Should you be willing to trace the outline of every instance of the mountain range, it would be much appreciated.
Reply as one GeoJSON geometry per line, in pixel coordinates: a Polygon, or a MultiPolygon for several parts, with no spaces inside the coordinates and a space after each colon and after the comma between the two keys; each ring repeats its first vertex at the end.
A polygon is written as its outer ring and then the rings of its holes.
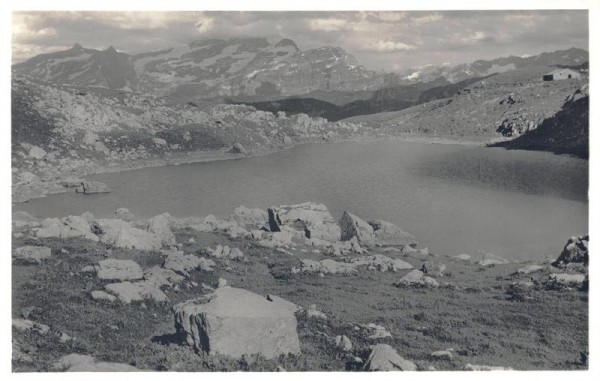
{"type": "Polygon", "coordinates": [[[527,57],[512,56],[488,61],[480,60],[469,64],[430,66],[411,69],[402,73],[384,73],[368,70],[357,61],[355,57],[338,47],[324,47],[302,51],[291,39],[285,39],[273,44],[262,38],[241,38],[225,40],[216,39],[195,41],[183,46],[133,55],[121,52],[112,47],[102,50],[85,48],[78,44],[65,51],[39,55],[11,67],[14,74],[25,75],[56,84],[99,87],[198,99],[232,97],[250,97],[249,101],[272,100],[296,96],[309,97],[313,94],[320,94],[321,98],[313,97],[325,101],[344,95],[345,103],[377,97],[377,91],[398,86],[433,82],[442,85],[455,84],[470,78],[483,77],[493,74],[531,66],[577,66],[587,62],[589,55],[587,51],[575,48],[527,57]]]}

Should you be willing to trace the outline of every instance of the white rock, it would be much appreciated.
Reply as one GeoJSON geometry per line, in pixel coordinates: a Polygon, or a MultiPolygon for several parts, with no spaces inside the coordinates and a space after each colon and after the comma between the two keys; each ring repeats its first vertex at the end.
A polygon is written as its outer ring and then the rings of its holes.
{"type": "Polygon", "coordinates": [[[412,362],[401,357],[396,351],[396,350],[389,345],[385,344],[378,344],[371,347],[371,352],[363,368],[364,370],[371,371],[416,371],[417,369],[416,365],[412,362]]]}
{"type": "Polygon", "coordinates": [[[51,249],[47,247],[43,246],[24,246],[16,249],[13,256],[17,259],[25,262],[39,264],[45,259],[51,258],[51,249]]]}
{"type": "Polygon", "coordinates": [[[153,300],[157,302],[162,302],[168,299],[166,295],[157,287],[152,283],[145,281],[132,283],[127,281],[120,283],[112,283],[105,286],[105,290],[109,293],[116,296],[120,301],[126,304],[136,301],[153,300]]]}
{"type": "Polygon", "coordinates": [[[135,262],[131,260],[124,260],[114,259],[110,258],[99,262],[96,269],[98,278],[106,280],[135,280],[142,279],[144,274],[140,266],[135,262]]]}

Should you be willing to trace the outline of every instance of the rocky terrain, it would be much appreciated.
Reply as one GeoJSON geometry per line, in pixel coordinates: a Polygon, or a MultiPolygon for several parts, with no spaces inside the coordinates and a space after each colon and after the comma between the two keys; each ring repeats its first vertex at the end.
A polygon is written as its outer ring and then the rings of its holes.
{"type": "Polygon", "coordinates": [[[346,213],[336,222],[323,204],[307,203],[273,207],[266,210],[237,207],[225,221],[214,217],[177,219],[167,214],[140,221],[125,208],[117,210],[113,218],[97,219],[91,214],[39,221],[23,212],[13,213],[13,309],[13,370],[17,372],[44,371],[322,371],[587,369],[588,341],[588,236],[573,237],[547,260],[518,263],[487,253],[432,253],[411,234],[390,223],[346,213]]]}
{"type": "Polygon", "coordinates": [[[181,101],[171,97],[156,97],[139,93],[90,87],[59,85],[43,82],[27,77],[14,77],[12,84],[12,147],[13,203],[50,193],[67,191],[81,185],[81,177],[91,173],[114,171],[153,165],[165,165],[197,161],[233,158],[267,153],[303,142],[316,142],[370,135],[369,131],[344,122],[331,123],[322,118],[311,118],[304,114],[287,117],[283,112],[275,113],[265,112],[246,106],[181,101]]]}
{"type": "Polygon", "coordinates": [[[589,155],[589,95],[587,85],[577,90],[567,98],[561,110],[553,116],[546,119],[534,130],[528,133],[519,136],[515,139],[494,144],[491,146],[505,147],[509,149],[518,149],[548,151],[560,154],[569,154],[587,159],[589,155]]]}

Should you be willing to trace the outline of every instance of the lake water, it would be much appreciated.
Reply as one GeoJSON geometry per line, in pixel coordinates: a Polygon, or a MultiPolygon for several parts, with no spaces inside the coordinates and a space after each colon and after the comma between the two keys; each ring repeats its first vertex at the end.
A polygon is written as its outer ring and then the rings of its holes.
{"type": "Polygon", "coordinates": [[[512,151],[496,148],[391,141],[386,142],[319,144],[305,145],[264,157],[142,169],[118,173],[89,176],[110,185],[112,193],[98,195],[60,194],[14,206],[14,210],[23,210],[39,217],[58,217],[90,211],[97,217],[110,217],[118,207],[126,207],[138,217],[147,217],[166,212],[178,217],[214,215],[224,218],[238,205],[265,208],[269,206],[311,201],[324,203],[337,219],[345,209],[364,218],[377,218],[392,222],[416,236],[422,246],[428,246],[431,252],[441,254],[475,253],[480,250],[515,259],[557,256],[570,236],[584,234],[588,232],[588,161],[540,152],[512,151]]]}

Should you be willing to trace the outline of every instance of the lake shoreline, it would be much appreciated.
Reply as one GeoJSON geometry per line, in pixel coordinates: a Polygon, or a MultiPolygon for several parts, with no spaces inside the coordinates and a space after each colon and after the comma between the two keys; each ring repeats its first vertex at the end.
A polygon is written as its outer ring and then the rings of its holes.
{"type": "Polygon", "coordinates": [[[139,159],[132,163],[112,163],[101,167],[81,168],[72,170],[73,176],[56,178],[51,181],[41,181],[31,194],[13,188],[12,201],[13,207],[27,202],[32,199],[43,198],[49,195],[74,192],[73,188],[63,187],[60,183],[73,178],[84,179],[88,176],[111,173],[119,173],[128,171],[154,167],[176,166],[186,164],[206,163],[216,161],[245,159],[255,157],[270,155],[307,144],[330,144],[354,142],[358,143],[367,142],[377,142],[396,141],[411,142],[421,144],[433,144],[475,146],[484,147],[491,142],[489,138],[477,137],[470,137],[463,139],[451,139],[453,138],[411,134],[409,135],[387,136],[358,136],[343,138],[330,138],[326,140],[317,141],[311,140],[294,142],[288,145],[268,146],[260,146],[251,148],[247,154],[230,153],[227,147],[219,150],[189,151],[184,153],[169,153],[165,156],[146,159],[139,159]]]}

